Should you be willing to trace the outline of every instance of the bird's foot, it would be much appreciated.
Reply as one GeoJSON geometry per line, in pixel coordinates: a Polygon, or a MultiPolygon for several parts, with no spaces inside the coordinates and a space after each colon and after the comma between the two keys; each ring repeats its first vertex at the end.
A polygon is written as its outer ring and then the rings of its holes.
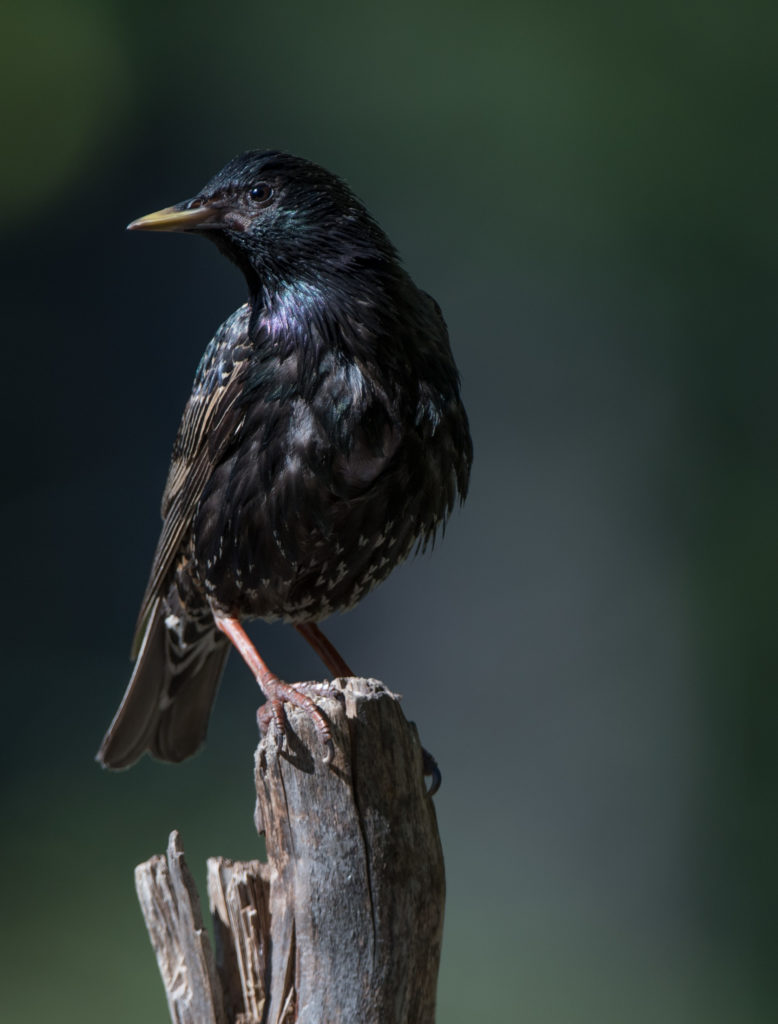
{"type": "Polygon", "coordinates": [[[422,746],[422,761],[423,773],[424,777],[431,776],[431,780],[427,795],[432,796],[439,790],[442,780],[442,775],[436,759],[422,746]]]}
{"type": "MultiPolygon", "coordinates": [[[[237,618],[223,615],[214,611],[214,621],[217,628],[226,635],[253,673],[267,700],[258,713],[260,729],[274,728],[281,744],[286,741],[287,727],[284,705],[291,704],[304,710],[312,721],[325,748],[325,763],[330,764],[334,753],[334,747],[328,722],[309,694],[300,689],[306,684],[289,684],[278,678],[268,667],[257,651],[237,618]]],[[[316,695],[321,695],[320,691],[316,691],[316,695]]],[[[318,684],[307,684],[314,687],[318,684]]]]}
{"type": "Polygon", "coordinates": [[[286,742],[288,724],[284,709],[284,704],[290,704],[305,711],[313,724],[325,750],[324,764],[330,764],[334,755],[334,747],[329,723],[310,695],[312,693],[316,696],[334,696],[341,691],[330,683],[319,683],[313,682],[289,684],[273,676],[265,675],[257,680],[268,701],[257,712],[259,727],[264,733],[270,728],[274,729],[277,737],[283,746],[286,742]]]}

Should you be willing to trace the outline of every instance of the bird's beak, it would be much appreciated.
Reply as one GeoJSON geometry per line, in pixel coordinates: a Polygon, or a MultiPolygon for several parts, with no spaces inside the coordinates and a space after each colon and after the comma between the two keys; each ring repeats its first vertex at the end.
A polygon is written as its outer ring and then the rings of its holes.
{"type": "Polygon", "coordinates": [[[219,214],[214,208],[206,203],[201,205],[189,207],[190,200],[149,214],[132,221],[127,227],[127,230],[137,230],[185,232],[205,224],[219,219],[219,214]]]}

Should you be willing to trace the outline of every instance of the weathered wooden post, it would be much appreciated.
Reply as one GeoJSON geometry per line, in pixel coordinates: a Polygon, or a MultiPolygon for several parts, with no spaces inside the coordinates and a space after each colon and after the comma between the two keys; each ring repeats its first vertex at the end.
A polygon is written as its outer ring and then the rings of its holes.
{"type": "Polygon", "coordinates": [[[373,679],[339,680],[340,695],[316,698],[331,723],[336,755],[329,766],[323,760],[320,742],[308,715],[288,706],[289,735],[282,751],[271,731],[260,743],[256,755],[256,825],[266,835],[267,863],[208,860],[209,901],[215,929],[215,956],[203,924],[198,899],[177,833],[172,832],[166,857],[156,856],[136,868],[136,887],[166,990],[172,1021],[184,1024],[433,1024],[445,893],[443,860],[434,809],[423,783],[421,749],[415,727],[404,719],[397,697],[373,679]]]}

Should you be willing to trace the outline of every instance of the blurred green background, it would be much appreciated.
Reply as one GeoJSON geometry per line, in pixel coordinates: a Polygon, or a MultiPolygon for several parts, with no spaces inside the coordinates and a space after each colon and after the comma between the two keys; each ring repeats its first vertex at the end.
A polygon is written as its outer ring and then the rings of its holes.
{"type": "MultiPolygon", "coordinates": [[[[125,236],[129,219],[192,195],[230,156],[249,147],[288,148],[344,175],[394,239],[416,279],[439,299],[449,322],[477,446],[471,497],[433,554],[408,565],[328,632],[357,669],[396,688],[445,774],[437,805],[450,885],[438,1004],[440,1024],[485,1020],[548,1022],[774,1022],[778,1016],[778,791],[776,370],[778,10],[773,3],[570,2],[341,4],[39,2],[6,6],[0,36],[5,152],[0,170],[3,306],[3,416],[2,903],[0,1017],[4,1020],[166,1022],[165,1001],[132,888],[132,869],[179,827],[199,880],[208,854],[253,857],[259,848],[252,826],[256,690],[242,667],[230,663],[203,755],[176,768],[147,761],[124,775],[103,774],[91,760],[127,681],[129,641],[158,529],[157,509],[170,447],[198,358],[213,329],[244,299],[241,277],[212,248],[192,238],[125,236]]],[[[291,680],[321,673],[293,629],[259,624],[254,632],[269,663],[291,680]]]]}

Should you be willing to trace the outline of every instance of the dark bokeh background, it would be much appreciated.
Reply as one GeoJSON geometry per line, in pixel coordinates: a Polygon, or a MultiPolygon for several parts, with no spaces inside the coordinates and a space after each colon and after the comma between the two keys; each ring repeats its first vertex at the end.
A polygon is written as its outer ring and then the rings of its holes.
{"type": "MultiPolygon", "coordinates": [[[[240,276],[206,243],[186,238],[125,236],[129,219],[192,194],[229,156],[248,147],[286,147],[344,174],[389,232],[417,280],[437,296],[447,316],[471,414],[477,455],[470,500],[434,554],[407,566],[329,632],[355,666],[405,694],[405,707],[445,770],[437,805],[448,866],[449,895],[439,1001],[439,1021],[772,1022],[778,1012],[778,821],[776,568],[776,348],[778,16],[774,3],[557,3],[230,4],[43,1],[6,11],[0,36],[5,152],[0,170],[3,306],[2,910],[0,1016],[3,1020],[166,1021],[163,995],[132,889],[132,865],[164,847],[169,828],[179,827],[200,879],[206,855],[255,856],[259,846],[251,828],[255,690],[245,671],[230,664],[203,755],[177,768],[146,761],[125,775],[103,774],[91,759],[127,681],[129,640],[158,528],[157,508],[170,446],[198,357],[214,328],[244,298],[240,276]]],[[[269,662],[289,679],[320,671],[291,628],[258,625],[255,633],[269,662]]]]}

